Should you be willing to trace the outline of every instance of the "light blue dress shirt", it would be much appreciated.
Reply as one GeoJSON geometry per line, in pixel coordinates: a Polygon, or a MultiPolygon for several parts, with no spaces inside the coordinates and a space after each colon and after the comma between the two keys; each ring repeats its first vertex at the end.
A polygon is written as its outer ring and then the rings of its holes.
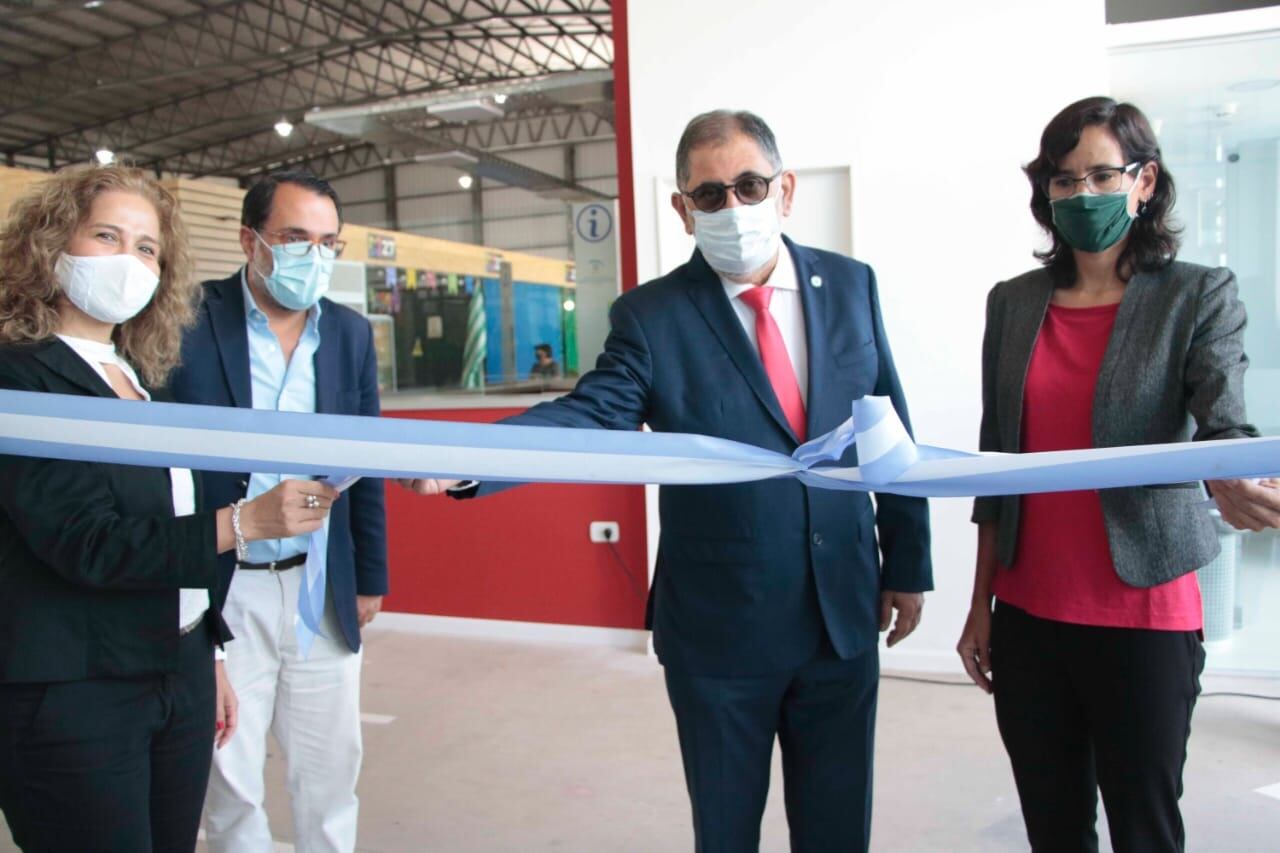
{"type": "MultiPolygon", "coordinates": [[[[279,341],[269,326],[267,315],[258,308],[242,269],[241,277],[247,324],[253,408],[293,412],[314,413],[316,409],[316,389],[314,357],[320,344],[319,321],[321,307],[319,302],[309,309],[305,329],[287,365],[279,341]]],[[[309,536],[303,535],[288,539],[255,541],[248,543],[248,561],[258,563],[283,560],[306,552],[309,536]]],[[[252,499],[276,486],[284,479],[309,478],[311,471],[286,475],[254,473],[250,475],[246,498],[252,499]]]]}

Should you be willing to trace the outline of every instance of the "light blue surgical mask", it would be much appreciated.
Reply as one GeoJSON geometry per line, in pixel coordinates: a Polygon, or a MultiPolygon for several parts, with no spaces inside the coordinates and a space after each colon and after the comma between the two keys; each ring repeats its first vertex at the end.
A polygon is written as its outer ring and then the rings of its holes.
{"type": "Polygon", "coordinates": [[[270,296],[283,308],[296,311],[306,310],[318,302],[328,290],[333,271],[336,254],[332,248],[306,241],[271,245],[255,230],[255,235],[272,253],[273,268],[269,274],[260,274],[270,296]]]}

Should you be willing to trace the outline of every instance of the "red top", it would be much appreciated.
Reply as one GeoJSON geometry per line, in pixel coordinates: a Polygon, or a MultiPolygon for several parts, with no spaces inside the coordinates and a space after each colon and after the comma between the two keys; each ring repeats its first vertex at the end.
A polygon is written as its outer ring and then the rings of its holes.
{"type": "MultiPolygon", "coordinates": [[[[993,582],[994,597],[1040,618],[1094,626],[1193,631],[1203,627],[1200,591],[1194,571],[1154,588],[1135,588],[1121,581],[1114,568],[1098,491],[1076,491],[1022,496],[1017,556],[1010,570],[998,570],[993,582]]],[[[1022,452],[1092,448],[1092,409],[1096,383],[1119,304],[1084,308],[1049,307],[1032,355],[1025,384],[1022,435],[1022,452]]]]}

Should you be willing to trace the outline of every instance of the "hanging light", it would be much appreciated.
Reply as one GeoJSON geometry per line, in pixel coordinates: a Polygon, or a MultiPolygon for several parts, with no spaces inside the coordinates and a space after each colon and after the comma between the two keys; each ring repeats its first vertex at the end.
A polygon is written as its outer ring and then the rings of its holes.
{"type": "Polygon", "coordinates": [[[470,189],[473,185],[473,177],[469,174],[463,174],[459,176],[458,181],[459,186],[463,189],[470,189]]]}
{"type": "Polygon", "coordinates": [[[275,131],[280,137],[285,138],[289,137],[293,131],[294,125],[285,118],[283,116],[274,126],[275,131]]]}
{"type": "Polygon", "coordinates": [[[108,166],[114,163],[115,159],[114,152],[104,147],[99,149],[95,153],[95,158],[98,163],[103,166],[108,166]]]}

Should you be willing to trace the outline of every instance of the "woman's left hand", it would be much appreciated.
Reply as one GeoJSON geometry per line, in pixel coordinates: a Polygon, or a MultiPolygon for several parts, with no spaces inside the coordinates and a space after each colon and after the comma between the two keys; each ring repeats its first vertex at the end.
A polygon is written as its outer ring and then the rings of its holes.
{"type": "Polygon", "coordinates": [[[226,674],[224,662],[220,660],[215,662],[216,697],[215,724],[215,747],[220,749],[230,740],[236,729],[238,721],[238,698],[226,674]]]}
{"type": "Polygon", "coordinates": [[[1217,504],[1224,521],[1239,530],[1259,531],[1264,529],[1280,527],[1280,480],[1272,479],[1255,480],[1245,479],[1209,481],[1208,487],[1217,504]]]}

